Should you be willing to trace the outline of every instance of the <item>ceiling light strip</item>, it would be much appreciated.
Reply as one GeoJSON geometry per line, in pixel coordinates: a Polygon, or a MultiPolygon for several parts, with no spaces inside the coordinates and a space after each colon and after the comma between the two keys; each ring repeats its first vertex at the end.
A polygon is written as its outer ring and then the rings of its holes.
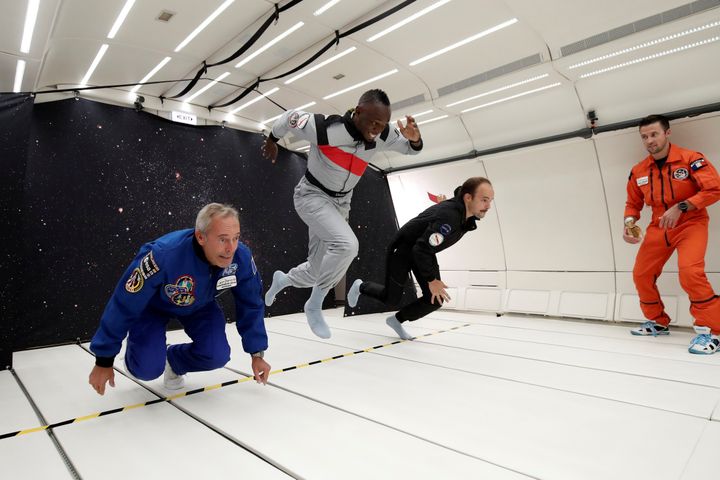
{"type": "Polygon", "coordinates": [[[450,107],[473,100],[489,95],[510,89],[515,87],[529,83],[541,79],[546,78],[550,75],[547,73],[545,74],[529,78],[525,80],[504,86],[496,89],[473,96],[451,103],[445,106],[450,107]]]}
{"type": "Polygon", "coordinates": [[[720,40],[720,36],[716,36],[714,37],[675,48],[629,61],[618,64],[605,68],[583,74],[578,78],[585,78],[604,73],[622,68],[628,66],[640,63],[645,61],[654,59],[687,50],[700,46],[715,42],[720,40]]]}
{"type": "Polygon", "coordinates": [[[334,97],[368,84],[386,77],[394,74],[398,72],[398,69],[394,69],[384,73],[377,76],[356,84],[346,88],[339,91],[323,97],[323,100],[327,100],[334,97]]]}
{"type": "Polygon", "coordinates": [[[297,75],[284,82],[286,85],[292,83],[297,80],[330,63],[356,50],[356,47],[350,47],[350,48],[322,62],[317,65],[312,67],[297,75]]]}
{"type": "Polygon", "coordinates": [[[238,68],[244,65],[277,43],[303,26],[304,22],[300,21],[292,27],[284,32],[250,55],[235,65],[235,68],[238,68]]]}
{"type": "Polygon", "coordinates": [[[439,116],[428,119],[417,123],[418,126],[440,120],[448,117],[448,115],[447,114],[439,116]]]}
{"type": "Polygon", "coordinates": [[[212,81],[207,85],[199,90],[183,101],[184,103],[188,103],[214,86],[225,78],[230,75],[230,72],[225,72],[212,81]]]}
{"type": "MultiPolygon", "coordinates": [[[[417,118],[431,113],[435,110],[430,109],[432,110],[428,110],[414,114],[412,114],[406,115],[408,116],[412,116],[410,117],[417,118]]],[[[396,122],[398,121],[405,120],[407,116],[403,116],[395,120],[396,122]]]]}
{"type": "Polygon", "coordinates": [[[39,9],[39,0],[28,0],[28,4],[20,50],[23,53],[29,53],[33,33],[39,9]]]}
{"type": "Polygon", "coordinates": [[[130,93],[133,94],[138,91],[140,87],[152,77],[171,60],[171,57],[166,57],[157,65],[144,77],[140,80],[139,84],[135,85],[131,90],[130,93]]]}
{"type": "Polygon", "coordinates": [[[103,57],[106,52],[108,48],[108,44],[102,44],[99,50],[90,67],[81,81],[81,85],[86,86],[91,76],[103,57]]]}
{"type": "Polygon", "coordinates": [[[444,5],[451,0],[441,0],[437,2],[414,14],[399,22],[376,34],[367,39],[367,42],[372,42],[411,22],[440,7],[444,5]]]}
{"type": "MultiPolygon", "coordinates": [[[[313,101],[290,110],[293,111],[304,110],[304,109],[315,105],[317,103],[314,101],[313,101]]],[[[260,122],[263,126],[280,118],[285,112],[283,112],[283,113],[268,119],[261,122],[260,122]]]]}
{"type": "Polygon", "coordinates": [[[318,9],[312,14],[315,16],[319,16],[334,6],[342,0],[331,0],[318,9]]]}
{"type": "Polygon", "coordinates": [[[25,60],[18,60],[17,63],[13,92],[17,93],[21,92],[22,88],[22,83],[24,75],[26,64],[25,60]]]}
{"type": "Polygon", "coordinates": [[[702,26],[690,29],[684,31],[647,42],[642,43],[637,45],[594,58],[575,64],[569,66],[568,69],[573,69],[584,66],[637,50],[645,48],[679,38],[711,28],[720,26],[720,21],[716,21],[702,26]]]}
{"type": "Polygon", "coordinates": [[[449,46],[432,53],[414,61],[409,64],[410,66],[414,66],[433,58],[446,53],[450,51],[493,33],[512,25],[518,22],[517,18],[513,18],[509,20],[492,27],[449,46]]]}
{"type": "Polygon", "coordinates": [[[259,101],[266,97],[267,97],[277,92],[280,88],[276,87],[267,92],[263,93],[259,96],[234,109],[229,112],[230,114],[234,114],[259,101]]]}
{"type": "Polygon", "coordinates": [[[110,31],[107,36],[108,39],[113,39],[118,31],[136,0],[127,0],[124,6],[120,12],[110,31]]]}
{"type": "Polygon", "coordinates": [[[507,101],[542,91],[562,85],[560,81],[555,83],[551,84],[531,90],[523,92],[507,97],[490,102],[477,106],[466,109],[461,111],[461,113],[466,113],[475,110],[487,107],[507,101]]]}
{"type": "Polygon", "coordinates": [[[175,48],[174,52],[179,52],[183,48],[199,34],[203,30],[218,16],[236,0],[227,0],[219,7],[208,17],[189,35],[175,48]]]}

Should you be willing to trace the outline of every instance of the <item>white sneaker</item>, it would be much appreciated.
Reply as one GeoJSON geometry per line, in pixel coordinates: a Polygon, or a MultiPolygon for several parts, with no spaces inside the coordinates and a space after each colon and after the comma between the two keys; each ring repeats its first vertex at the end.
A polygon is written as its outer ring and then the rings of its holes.
{"type": "Polygon", "coordinates": [[[709,355],[714,353],[720,348],[720,339],[718,336],[712,335],[709,327],[693,326],[694,329],[697,335],[692,340],[688,348],[689,353],[694,354],[700,354],[709,355]]]}
{"type": "Polygon", "coordinates": [[[171,390],[175,390],[182,389],[185,384],[185,380],[184,375],[177,375],[172,369],[167,359],[164,374],[163,381],[165,388],[171,390]]]}

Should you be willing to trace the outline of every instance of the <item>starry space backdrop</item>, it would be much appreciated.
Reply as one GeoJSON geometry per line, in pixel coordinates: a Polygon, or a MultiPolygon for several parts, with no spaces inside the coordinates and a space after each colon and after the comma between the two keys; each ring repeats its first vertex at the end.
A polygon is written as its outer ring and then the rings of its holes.
{"type": "MultiPolygon", "coordinates": [[[[275,269],[287,270],[307,259],[307,229],[294,210],[292,198],[293,188],[306,169],[306,157],[282,149],[275,165],[260,156],[261,135],[217,126],[196,127],[175,123],[147,113],[78,98],[32,105],[32,101],[0,99],[0,127],[3,173],[2,192],[3,251],[1,272],[10,288],[3,291],[1,347],[10,344],[13,350],[89,339],[97,328],[99,317],[115,285],[141,245],[171,231],[194,226],[195,213],[208,202],[232,203],[240,211],[242,241],[250,247],[266,288],[275,269]]],[[[360,241],[360,253],[348,274],[348,286],[355,277],[379,279],[383,278],[385,247],[397,229],[387,182],[382,175],[369,169],[355,191],[350,221],[360,241]]],[[[289,288],[280,293],[275,304],[266,310],[268,316],[300,312],[310,290],[289,288]]],[[[231,296],[221,296],[229,321],[234,315],[231,296]]],[[[360,304],[356,312],[383,311],[381,304],[360,304]]],[[[330,292],[325,305],[332,306],[335,300],[330,292]]]]}
{"type": "Polygon", "coordinates": [[[33,106],[32,98],[26,95],[0,95],[0,220],[2,224],[0,231],[0,274],[3,280],[0,290],[0,370],[11,363],[11,347],[22,325],[14,319],[19,319],[22,308],[18,300],[23,289],[22,283],[24,279],[22,273],[25,267],[23,260],[21,226],[23,195],[23,187],[27,155],[27,132],[31,122],[33,106]]]}
{"type": "MultiPolygon", "coordinates": [[[[359,241],[358,257],[352,262],[347,272],[347,289],[358,278],[383,284],[385,283],[385,269],[387,248],[398,230],[396,216],[388,184],[384,177],[368,168],[353,193],[350,223],[359,241]]],[[[382,312],[399,308],[399,306],[389,307],[362,294],[355,309],[351,309],[347,304],[345,310],[345,316],[382,312]]],[[[401,301],[400,306],[413,301],[417,298],[413,284],[409,277],[401,301]]]]}

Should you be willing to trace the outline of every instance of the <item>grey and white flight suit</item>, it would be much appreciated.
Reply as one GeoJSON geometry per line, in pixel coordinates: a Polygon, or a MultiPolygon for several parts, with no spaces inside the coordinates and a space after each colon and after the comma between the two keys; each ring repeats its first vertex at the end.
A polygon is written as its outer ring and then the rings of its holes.
{"type": "Polygon", "coordinates": [[[352,191],[359,181],[373,155],[380,151],[394,151],[406,154],[417,154],[422,148],[422,141],[415,147],[394,127],[389,125],[371,142],[367,142],[352,121],[352,111],[348,111],[344,116],[337,115],[325,116],[301,111],[289,110],[274,123],[270,136],[271,140],[275,141],[291,132],[294,137],[310,142],[307,172],[294,189],[294,203],[296,211],[309,228],[309,253],[307,261],[290,270],[287,275],[294,287],[317,287],[326,292],[341,280],[358,251],[358,241],[348,223],[352,191]]]}

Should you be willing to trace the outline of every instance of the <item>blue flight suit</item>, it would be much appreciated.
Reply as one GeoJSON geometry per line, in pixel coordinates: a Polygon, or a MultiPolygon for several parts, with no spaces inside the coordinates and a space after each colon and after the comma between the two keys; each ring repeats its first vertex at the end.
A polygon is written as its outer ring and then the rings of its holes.
{"type": "Polygon", "coordinates": [[[232,291],[235,300],[237,319],[236,326],[241,337],[244,351],[250,353],[267,350],[268,342],[264,321],[264,305],[261,280],[248,247],[240,242],[229,268],[223,269],[209,264],[201,247],[196,241],[193,228],[172,232],[144,245],[126,271],[105,308],[99,327],[91,342],[90,349],[96,356],[96,366],[111,367],[124,338],[128,337],[125,358],[126,366],[134,376],[142,380],[149,380],[159,377],[164,371],[166,357],[174,372],[180,376],[188,372],[210,370],[224,366],[230,360],[230,349],[225,333],[225,317],[215,298],[228,290],[232,291]],[[171,318],[178,319],[193,342],[166,347],[166,325],[171,318]]]}

